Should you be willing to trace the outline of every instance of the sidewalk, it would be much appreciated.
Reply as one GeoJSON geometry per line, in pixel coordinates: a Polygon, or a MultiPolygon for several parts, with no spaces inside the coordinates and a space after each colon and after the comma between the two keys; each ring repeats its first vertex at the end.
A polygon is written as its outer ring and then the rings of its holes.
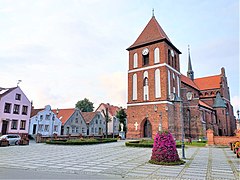
{"type": "MultiPolygon", "coordinates": [[[[28,146],[13,146],[0,148],[0,172],[6,171],[12,168],[21,170],[21,173],[35,172],[36,176],[34,177],[39,179],[40,175],[48,173],[49,177],[55,173],[59,173],[65,176],[72,174],[77,177],[87,179],[93,177],[107,177],[110,179],[120,179],[124,178],[129,179],[239,179],[240,169],[239,170],[240,161],[232,151],[228,148],[216,148],[212,147],[200,148],[185,148],[186,162],[184,165],[176,166],[170,166],[154,165],[147,162],[151,156],[151,148],[133,148],[124,146],[124,141],[119,141],[121,142],[96,145],[74,146],[49,145],[43,144],[31,144],[28,146]]],[[[181,149],[178,149],[179,155],[181,158],[181,149]]]]}

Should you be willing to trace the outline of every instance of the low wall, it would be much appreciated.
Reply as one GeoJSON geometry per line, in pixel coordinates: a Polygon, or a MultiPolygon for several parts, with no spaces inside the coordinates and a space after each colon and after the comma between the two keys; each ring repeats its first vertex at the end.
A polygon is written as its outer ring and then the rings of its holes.
{"type": "Polygon", "coordinates": [[[230,142],[239,141],[240,141],[240,130],[236,131],[236,136],[214,136],[213,134],[213,130],[209,129],[207,131],[207,139],[208,139],[207,143],[208,145],[212,145],[227,146],[225,145],[229,146],[230,142]]]}

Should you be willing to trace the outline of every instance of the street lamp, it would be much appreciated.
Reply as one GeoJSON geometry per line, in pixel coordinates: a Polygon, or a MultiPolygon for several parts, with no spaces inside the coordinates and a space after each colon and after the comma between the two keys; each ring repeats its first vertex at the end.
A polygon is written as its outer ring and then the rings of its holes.
{"type": "Polygon", "coordinates": [[[52,143],[53,135],[53,129],[55,117],[54,118],[54,113],[52,113],[53,117],[52,115],[52,128],[51,141],[52,143]]]}
{"type": "Polygon", "coordinates": [[[159,132],[162,131],[162,112],[159,113],[160,118],[159,127],[159,132]]]}

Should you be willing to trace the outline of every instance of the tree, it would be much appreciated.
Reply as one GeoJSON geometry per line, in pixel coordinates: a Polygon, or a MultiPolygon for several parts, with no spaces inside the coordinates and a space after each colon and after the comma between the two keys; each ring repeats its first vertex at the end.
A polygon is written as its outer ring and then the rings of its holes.
{"type": "Polygon", "coordinates": [[[116,117],[118,118],[120,123],[119,123],[119,130],[120,132],[121,128],[120,124],[122,123],[123,125],[123,131],[127,132],[126,131],[127,127],[126,129],[126,121],[127,115],[124,109],[122,108],[118,111],[117,112],[116,117]]]}
{"type": "Polygon", "coordinates": [[[84,99],[77,102],[75,106],[77,108],[78,108],[83,112],[93,112],[94,107],[92,102],[91,102],[86,98],[84,98],[84,99]]]}
{"type": "Polygon", "coordinates": [[[105,120],[106,124],[105,122],[106,126],[106,135],[105,135],[107,139],[108,137],[108,122],[109,122],[112,120],[109,118],[108,109],[107,107],[104,112],[104,110],[102,110],[103,115],[104,113],[105,120]]]}

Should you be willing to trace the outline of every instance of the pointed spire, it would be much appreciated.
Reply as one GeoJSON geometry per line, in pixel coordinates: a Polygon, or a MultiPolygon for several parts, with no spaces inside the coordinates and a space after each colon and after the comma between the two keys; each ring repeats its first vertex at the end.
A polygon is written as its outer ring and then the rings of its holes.
{"type": "Polygon", "coordinates": [[[152,10],[152,17],[154,17],[154,7],[152,10]]]}
{"type": "Polygon", "coordinates": [[[192,80],[194,80],[194,71],[192,69],[191,59],[190,54],[190,47],[188,44],[188,67],[187,76],[192,80]]]}

